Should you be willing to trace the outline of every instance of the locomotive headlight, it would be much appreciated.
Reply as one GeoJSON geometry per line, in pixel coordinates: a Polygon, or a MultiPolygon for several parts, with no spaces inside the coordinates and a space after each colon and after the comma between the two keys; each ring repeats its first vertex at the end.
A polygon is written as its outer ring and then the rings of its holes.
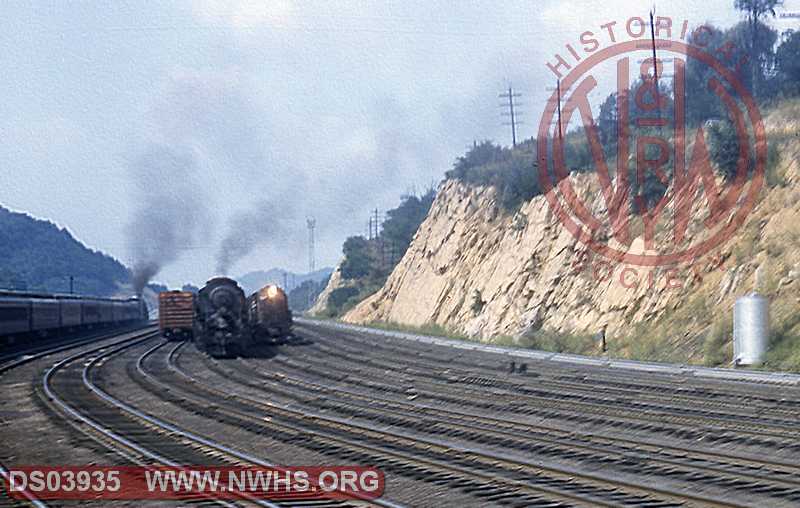
{"type": "Polygon", "coordinates": [[[268,285],[261,293],[261,299],[265,300],[272,299],[276,298],[279,293],[277,286],[273,285],[268,285]]]}

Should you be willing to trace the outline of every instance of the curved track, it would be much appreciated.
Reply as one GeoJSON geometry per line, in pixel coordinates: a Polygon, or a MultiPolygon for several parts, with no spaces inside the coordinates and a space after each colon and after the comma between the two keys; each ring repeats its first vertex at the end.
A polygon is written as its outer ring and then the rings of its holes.
{"type": "MultiPolygon", "coordinates": [[[[524,372],[509,372],[506,354],[464,350],[353,331],[304,324],[291,344],[257,351],[251,358],[217,361],[197,352],[190,344],[164,342],[149,330],[43,352],[0,368],[1,381],[18,388],[25,379],[57,432],[65,433],[108,464],[110,452],[118,463],[183,465],[368,464],[382,468],[388,477],[386,499],[319,502],[317,506],[490,506],[800,506],[799,421],[800,389],[795,386],[696,378],[685,373],[628,371],[531,361],[524,372]]],[[[260,500],[244,498],[236,502],[197,499],[198,504],[276,506],[260,500]]]]}

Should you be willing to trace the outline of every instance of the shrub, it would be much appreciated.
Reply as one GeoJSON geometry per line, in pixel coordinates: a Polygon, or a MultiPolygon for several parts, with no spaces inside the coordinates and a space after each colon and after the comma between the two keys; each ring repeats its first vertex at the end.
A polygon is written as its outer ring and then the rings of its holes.
{"type": "Polygon", "coordinates": [[[720,172],[727,180],[731,180],[736,176],[739,153],[739,146],[738,137],[735,129],[731,123],[727,120],[719,120],[717,121],[708,122],[706,130],[707,131],[709,154],[712,160],[718,167],[720,172]]]}
{"type": "Polygon", "coordinates": [[[371,265],[368,240],[361,236],[348,237],[343,246],[344,259],[341,265],[341,274],[344,279],[353,279],[365,276],[369,274],[371,265]]]}
{"type": "Polygon", "coordinates": [[[343,288],[338,288],[332,291],[329,296],[327,306],[328,312],[333,316],[338,316],[342,312],[345,305],[352,297],[356,296],[359,292],[358,288],[354,287],[341,287],[343,288]]]}
{"type": "Polygon", "coordinates": [[[729,363],[732,359],[732,316],[728,314],[714,320],[707,333],[703,346],[703,363],[708,366],[717,366],[729,363]]]}
{"type": "Polygon", "coordinates": [[[497,189],[500,206],[506,210],[511,211],[517,208],[524,202],[541,193],[532,142],[528,142],[513,150],[497,146],[488,141],[475,146],[463,157],[459,157],[451,170],[446,173],[446,178],[453,178],[471,185],[493,186],[497,189]]]}

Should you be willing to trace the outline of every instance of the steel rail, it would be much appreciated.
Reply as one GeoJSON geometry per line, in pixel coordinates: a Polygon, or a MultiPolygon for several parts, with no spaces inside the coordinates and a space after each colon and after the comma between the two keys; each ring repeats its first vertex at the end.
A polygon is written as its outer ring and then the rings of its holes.
{"type": "MultiPolygon", "coordinates": [[[[158,331],[145,333],[140,336],[124,340],[107,345],[79,352],[59,361],[47,370],[42,381],[42,387],[47,397],[62,411],[76,421],[80,422],[105,438],[122,445],[122,446],[159,463],[175,467],[180,465],[161,455],[151,450],[144,448],[133,441],[105,427],[72,407],[69,403],[58,396],[52,388],[52,379],[56,373],[67,365],[82,357],[111,348],[102,356],[94,359],[84,367],[82,378],[85,385],[87,380],[87,369],[101,358],[105,358],[150,340],[158,335],[158,331]]],[[[80,426],[74,426],[79,430],[104,446],[109,446],[105,440],[99,439],[80,426]]],[[[217,499],[211,500],[227,508],[235,508],[233,504],[217,499]]],[[[126,457],[131,458],[129,454],[122,450],[117,449],[116,451],[126,457]]],[[[278,505],[257,503],[270,508],[277,508],[278,505]]]]}
{"type": "MultiPolygon", "coordinates": [[[[456,448],[450,443],[413,436],[414,441],[420,445],[445,449],[452,449],[483,458],[489,463],[506,462],[516,467],[520,465],[551,472],[553,474],[581,478],[601,484],[616,487],[622,486],[650,494],[657,493],[685,501],[689,499],[711,506],[720,506],[741,507],[746,506],[739,503],[708,498],[698,494],[674,491],[668,488],[644,486],[642,484],[621,479],[613,480],[590,473],[583,472],[573,468],[521,462],[492,453],[477,450],[456,448]]],[[[408,441],[411,437],[391,431],[385,428],[359,424],[349,420],[332,417],[324,414],[298,410],[283,404],[270,401],[263,401],[237,392],[221,391],[186,373],[171,361],[170,366],[180,375],[184,377],[194,386],[200,386],[207,392],[236,399],[265,410],[285,412],[297,419],[309,419],[316,422],[327,422],[334,426],[338,425],[367,433],[376,433],[389,437],[408,441]]],[[[552,494],[570,497],[569,493],[553,490],[552,494]]],[[[324,435],[330,439],[348,440],[346,439],[324,435]]],[[[173,350],[173,354],[183,346],[179,344],[173,350]]],[[[539,489],[539,486],[531,486],[527,488],[539,489]]],[[[584,497],[575,500],[586,501],[584,497]]],[[[167,384],[156,379],[157,383],[167,384]]]]}

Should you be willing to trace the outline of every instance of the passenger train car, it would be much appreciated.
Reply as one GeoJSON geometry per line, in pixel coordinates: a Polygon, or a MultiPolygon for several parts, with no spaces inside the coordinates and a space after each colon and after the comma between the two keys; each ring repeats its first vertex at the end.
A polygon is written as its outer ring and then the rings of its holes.
{"type": "Polygon", "coordinates": [[[73,295],[63,295],[10,291],[0,291],[0,346],[23,340],[32,340],[65,331],[71,331],[83,328],[95,328],[146,321],[148,317],[147,305],[138,298],[119,299],[84,297],[73,295]]]}

